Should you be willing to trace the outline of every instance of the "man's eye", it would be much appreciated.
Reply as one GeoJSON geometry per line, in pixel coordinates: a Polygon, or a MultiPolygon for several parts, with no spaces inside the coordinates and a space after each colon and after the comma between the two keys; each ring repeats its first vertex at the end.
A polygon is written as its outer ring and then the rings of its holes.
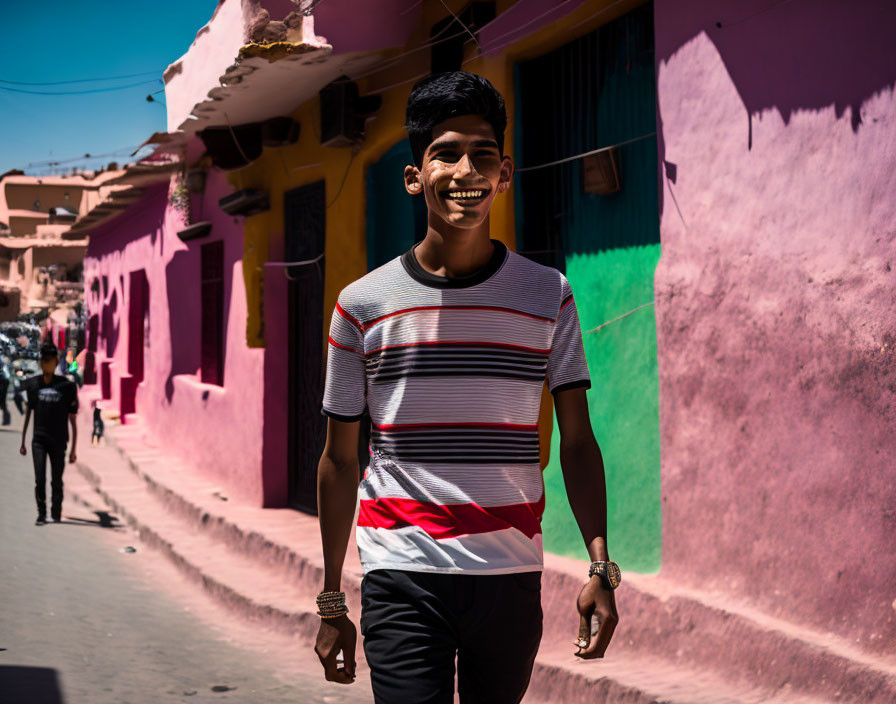
{"type": "Polygon", "coordinates": [[[433,158],[440,161],[447,162],[457,161],[458,157],[456,153],[448,152],[438,152],[433,158]]]}

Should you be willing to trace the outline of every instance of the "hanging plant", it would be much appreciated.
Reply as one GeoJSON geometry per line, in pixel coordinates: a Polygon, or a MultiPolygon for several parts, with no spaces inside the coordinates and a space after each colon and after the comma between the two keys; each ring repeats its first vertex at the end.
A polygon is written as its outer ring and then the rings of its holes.
{"type": "Polygon", "coordinates": [[[177,210],[182,212],[186,221],[190,221],[190,196],[183,173],[178,173],[175,183],[175,187],[171,191],[169,197],[169,204],[177,210]]]}

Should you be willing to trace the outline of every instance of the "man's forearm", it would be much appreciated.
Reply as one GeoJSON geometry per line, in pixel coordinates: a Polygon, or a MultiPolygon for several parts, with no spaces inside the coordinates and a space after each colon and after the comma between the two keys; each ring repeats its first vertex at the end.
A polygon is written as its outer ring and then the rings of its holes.
{"type": "Polygon", "coordinates": [[[77,438],[77,426],[76,419],[74,415],[70,416],[71,434],[72,438],[71,451],[74,454],[76,450],[77,438]]]}
{"type": "Polygon", "coordinates": [[[342,570],[355,512],[359,479],[359,465],[357,460],[339,464],[325,454],[320,459],[318,471],[318,508],[325,566],[324,591],[341,591],[341,582],[342,570]]]}
{"type": "Polygon", "coordinates": [[[29,424],[31,412],[30,407],[26,410],[22,434],[22,446],[25,446],[26,443],[27,431],[29,424]]]}
{"type": "Polygon", "coordinates": [[[564,444],[561,439],[560,457],[566,490],[570,505],[592,560],[608,560],[607,535],[607,503],[604,467],[601,453],[596,441],[592,438],[576,443],[564,444]]]}

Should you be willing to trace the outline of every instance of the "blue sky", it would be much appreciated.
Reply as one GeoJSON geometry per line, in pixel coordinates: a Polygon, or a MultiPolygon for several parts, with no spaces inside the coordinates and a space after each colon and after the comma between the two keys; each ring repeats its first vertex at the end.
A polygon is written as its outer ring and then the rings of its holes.
{"type": "MultiPolygon", "coordinates": [[[[49,173],[48,166],[27,164],[79,157],[58,167],[94,168],[114,160],[122,163],[132,159],[127,154],[151,134],[166,129],[165,111],[162,102],[146,102],[146,95],[164,88],[160,77],[165,68],[187,51],[198,30],[212,17],[217,0],[156,0],[152,2],[128,2],[103,0],[30,2],[1,0],[0,16],[3,38],[0,51],[0,173],[16,167],[30,174],[49,173]],[[121,90],[79,95],[34,95],[7,90],[48,91],[74,91],[125,85],[145,81],[149,83],[121,90]],[[59,82],[139,73],[144,75],[121,80],[53,85],[20,85],[15,83],[59,82]],[[84,160],[83,154],[99,155],[119,151],[118,155],[84,160]]],[[[164,92],[155,96],[164,102],[164,92]]]]}

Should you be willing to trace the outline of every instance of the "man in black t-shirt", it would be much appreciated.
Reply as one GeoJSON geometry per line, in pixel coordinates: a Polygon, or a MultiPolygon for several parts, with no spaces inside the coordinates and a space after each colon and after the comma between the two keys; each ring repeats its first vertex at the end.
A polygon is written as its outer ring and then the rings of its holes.
{"type": "Polygon", "coordinates": [[[35,474],[35,496],[38,510],[37,525],[43,525],[46,521],[46,465],[48,456],[51,464],[51,483],[52,495],[51,514],[54,522],[60,522],[63,497],[63,483],[62,479],[65,463],[65,453],[69,435],[67,426],[71,426],[72,445],[69,457],[70,462],[76,462],[76,450],[77,432],[75,418],[78,408],[77,388],[74,383],[65,377],[54,374],[59,355],[57,349],[51,342],[42,346],[40,363],[42,374],[31,377],[24,384],[28,404],[24,423],[20,454],[26,455],[26,435],[32,411],[35,419],[32,441],[32,451],[35,474]]]}

